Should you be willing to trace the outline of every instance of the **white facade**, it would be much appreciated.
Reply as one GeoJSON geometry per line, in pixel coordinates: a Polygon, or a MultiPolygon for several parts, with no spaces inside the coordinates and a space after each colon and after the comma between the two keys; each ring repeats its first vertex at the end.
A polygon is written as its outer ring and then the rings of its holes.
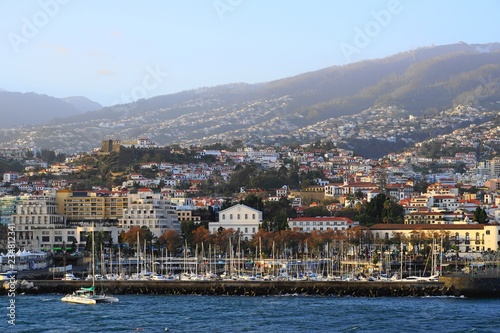
{"type": "Polygon", "coordinates": [[[299,230],[305,232],[310,232],[315,230],[320,231],[332,230],[337,231],[343,231],[355,226],[359,225],[359,223],[355,222],[348,218],[344,217],[297,217],[289,220],[288,224],[290,229],[299,230]]]}
{"type": "Polygon", "coordinates": [[[233,206],[219,212],[219,222],[209,222],[209,231],[214,234],[218,232],[219,228],[230,229],[240,232],[243,239],[247,240],[251,239],[258,230],[259,226],[262,222],[262,212],[242,204],[233,206]]]}
{"type": "Polygon", "coordinates": [[[139,190],[139,192],[135,194],[130,194],[128,200],[128,208],[124,209],[123,217],[119,221],[119,227],[123,230],[127,231],[133,226],[146,226],[155,236],[159,237],[168,230],[175,230],[180,232],[180,225],[176,211],[176,206],[169,201],[164,199],[159,193],[154,193],[149,190],[139,190]]]}
{"type": "Polygon", "coordinates": [[[5,172],[3,176],[3,182],[6,183],[11,183],[19,178],[19,177],[18,173],[12,172],[5,172]]]}
{"type": "MultiPolygon", "coordinates": [[[[38,250],[41,245],[41,230],[54,230],[66,227],[65,217],[57,214],[57,206],[55,193],[46,192],[41,195],[30,195],[18,197],[15,209],[17,210],[12,216],[12,221],[15,225],[16,239],[16,244],[18,247],[30,250],[38,250]]],[[[56,243],[60,240],[58,236],[56,243]]],[[[60,241],[62,245],[63,238],[60,241]]]]}

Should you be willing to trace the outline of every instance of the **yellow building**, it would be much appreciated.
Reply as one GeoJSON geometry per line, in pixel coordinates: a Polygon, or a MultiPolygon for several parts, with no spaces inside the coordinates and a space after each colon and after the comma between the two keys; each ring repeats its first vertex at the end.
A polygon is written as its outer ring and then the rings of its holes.
{"type": "Polygon", "coordinates": [[[64,215],[69,222],[74,221],[116,221],[123,217],[123,212],[128,206],[128,197],[120,192],[100,191],[96,192],[90,191],[81,191],[59,190],[56,195],[58,210],[58,214],[64,215]]]}
{"type": "Polygon", "coordinates": [[[377,224],[369,228],[369,229],[375,239],[389,239],[399,234],[403,243],[413,244],[420,238],[430,238],[434,237],[437,241],[440,241],[441,236],[457,247],[459,251],[463,253],[472,252],[497,251],[500,247],[500,225],[496,224],[377,224]]]}

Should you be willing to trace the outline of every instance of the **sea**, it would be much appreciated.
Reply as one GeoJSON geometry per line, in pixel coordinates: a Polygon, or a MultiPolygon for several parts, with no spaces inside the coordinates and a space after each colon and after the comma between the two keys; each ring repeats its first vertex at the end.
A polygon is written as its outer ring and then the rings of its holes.
{"type": "Polygon", "coordinates": [[[8,323],[9,298],[5,296],[0,297],[4,314],[0,327],[0,332],[52,332],[56,333],[69,332],[264,332],[455,332],[500,332],[500,299],[471,299],[460,297],[387,297],[373,298],[310,296],[293,295],[264,297],[232,296],[181,296],[117,295],[121,302],[110,304],[83,305],[60,302],[63,295],[48,294],[44,295],[16,295],[15,300],[15,326],[8,323]]]}

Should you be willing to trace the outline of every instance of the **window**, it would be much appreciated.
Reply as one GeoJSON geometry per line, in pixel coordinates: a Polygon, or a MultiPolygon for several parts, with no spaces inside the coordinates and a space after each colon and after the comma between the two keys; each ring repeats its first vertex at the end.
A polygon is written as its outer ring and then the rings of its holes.
{"type": "Polygon", "coordinates": [[[249,228],[245,227],[245,233],[248,233],[248,229],[249,228]]]}
{"type": "Polygon", "coordinates": [[[490,235],[490,230],[486,230],[486,235],[490,235]]]}
{"type": "Polygon", "coordinates": [[[245,214],[244,216],[245,220],[248,219],[248,214],[245,214]]]}
{"type": "Polygon", "coordinates": [[[253,233],[255,233],[255,227],[253,227],[252,230],[253,233]]]}
{"type": "MultiPolygon", "coordinates": [[[[252,219],[255,220],[255,214],[252,214],[252,219]]],[[[500,235],[500,230],[499,233],[500,235]]]]}
{"type": "Polygon", "coordinates": [[[237,219],[240,220],[240,214],[237,214],[237,219]]]}
{"type": "Polygon", "coordinates": [[[222,214],[222,220],[225,220],[225,214],[222,214]]]}
{"type": "Polygon", "coordinates": [[[230,220],[233,220],[233,214],[230,214],[229,217],[230,220]]]}
{"type": "Polygon", "coordinates": [[[42,236],[42,242],[50,242],[50,237],[48,236],[42,236]]]}

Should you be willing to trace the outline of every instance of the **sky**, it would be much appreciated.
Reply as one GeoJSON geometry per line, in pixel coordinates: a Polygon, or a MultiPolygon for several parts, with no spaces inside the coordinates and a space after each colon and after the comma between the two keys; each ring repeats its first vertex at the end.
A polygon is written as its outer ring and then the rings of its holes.
{"type": "Polygon", "coordinates": [[[368,59],[380,58],[420,47],[457,43],[462,41],[470,44],[500,42],[498,16],[500,12],[500,1],[492,0],[475,1],[385,0],[359,1],[339,0],[37,0],[0,0],[0,89],[21,92],[34,92],[56,97],[85,96],[106,106],[185,90],[238,82],[254,83],[270,81],[332,66],[338,66],[368,59]]]}

